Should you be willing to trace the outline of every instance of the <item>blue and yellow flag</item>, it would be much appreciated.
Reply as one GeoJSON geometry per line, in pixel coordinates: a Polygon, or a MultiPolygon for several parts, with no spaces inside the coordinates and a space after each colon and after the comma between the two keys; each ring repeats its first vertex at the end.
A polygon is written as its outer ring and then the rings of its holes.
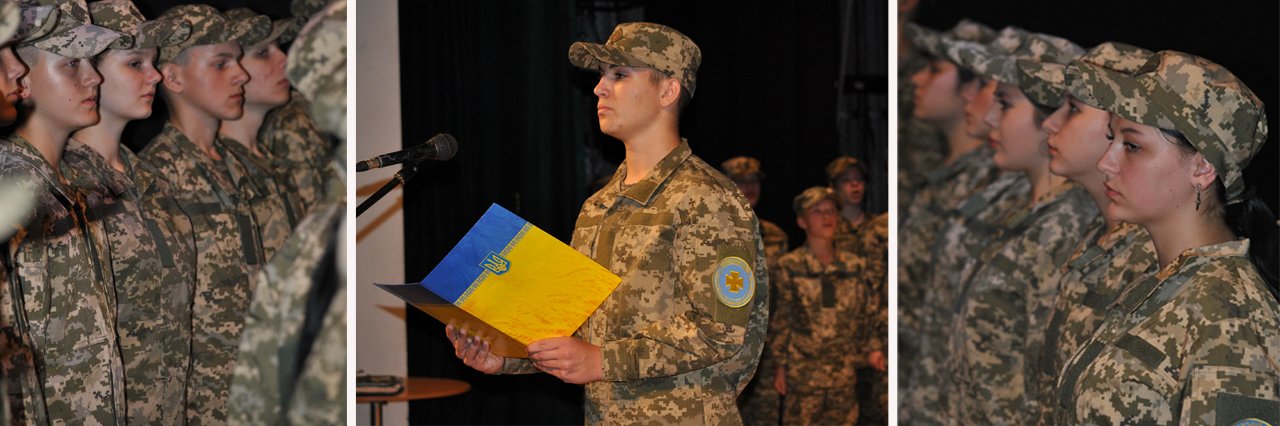
{"type": "Polygon", "coordinates": [[[482,336],[489,330],[476,330],[474,323],[477,319],[520,345],[499,345],[500,336],[490,336],[492,351],[507,356],[524,356],[524,345],[540,339],[571,335],[617,286],[621,279],[589,258],[495,203],[420,284],[440,298],[431,303],[419,292],[383,287],[442,321],[464,327],[482,336]],[[465,314],[454,311],[443,302],[461,309],[465,314]],[[420,293],[410,301],[410,293],[420,293]],[[498,346],[518,346],[514,348],[502,348],[498,346]]]}

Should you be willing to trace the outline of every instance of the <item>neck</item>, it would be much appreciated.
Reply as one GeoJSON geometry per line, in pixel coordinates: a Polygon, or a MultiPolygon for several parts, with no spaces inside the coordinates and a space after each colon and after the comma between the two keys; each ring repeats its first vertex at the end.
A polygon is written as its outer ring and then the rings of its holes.
{"type": "Polygon", "coordinates": [[[1050,192],[1054,188],[1067,182],[1066,178],[1052,174],[1048,168],[1048,162],[1046,158],[1043,164],[1037,166],[1025,171],[1026,175],[1031,185],[1031,192],[1030,203],[1034,205],[1039,199],[1050,192]]]}
{"type": "Polygon", "coordinates": [[[834,254],[835,250],[832,238],[825,238],[815,235],[807,236],[805,244],[809,251],[815,255],[823,265],[830,264],[834,259],[834,254]]]}
{"type": "Polygon", "coordinates": [[[260,156],[261,152],[257,148],[257,136],[260,129],[270,108],[265,108],[261,106],[246,103],[244,107],[244,113],[238,120],[225,120],[220,122],[219,132],[245,146],[252,154],[260,156]]]}
{"type": "Polygon", "coordinates": [[[1105,191],[1105,181],[1103,176],[1098,173],[1089,173],[1088,177],[1073,177],[1071,180],[1082,186],[1090,196],[1098,207],[1100,214],[1104,219],[1105,227],[1108,233],[1117,227],[1118,223],[1105,214],[1110,201],[1106,196],[1105,191]]]}
{"type": "Polygon", "coordinates": [[[859,224],[864,218],[865,214],[861,208],[860,204],[849,204],[841,208],[841,216],[852,224],[855,225],[859,224]]]}
{"type": "Polygon", "coordinates": [[[947,129],[946,133],[948,149],[948,155],[944,162],[945,165],[951,165],[962,156],[982,146],[986,141],[970,136],[967,131],[967,123],[962,118],[951,122],[947,129]]]}
{"type": "Polygon", "coordinates": [[[219,158],[214,146],[219,128],[219,119],[193,107],[180,102],[171,102],[170,117],[170,123],[203,152],[211,157],[219,158]]]}
{"type": "Polygon", "coordinates": [[[1199,247],[1227,242],[1236,239],[1235,235],[1221,219],[1189,209],[1187,205],[1182,205],[1180,211],[1176,210],[1166,217],[1152,223],[1144,224],[1150,235],[1157,252],[1157,257],[1161,267],[1166,267],[1184,251],[1199,247]]]}
{"type": "Polygon", "coordinates": [[[655,165],[679,145],[681,141],[675,126],[652,126],[650,130],[638,135],[630,137],[623,141],[625,147],[627,174],[624,184],[633,184],[645,178],[655,165]]]}
{"type": "Polygon", "coordinates": [[[104,158],[109,166],[118,171],[123,171],[125,167],[119,151],[120,137],[126,125],[128,120],[110,114],[100,109],[102,117],[98,124],[77,131],[72,134],[72,138],[88,146],[104,158]]]}
{"type": "Polygon", "coordinates": [[[27,141],[38,150],[54,170],[58,170],[62,154],[69,136],[74,129],[61,127],[48,122],[44,117],[34,114],[21,126],[14,132],[27,141]]]}

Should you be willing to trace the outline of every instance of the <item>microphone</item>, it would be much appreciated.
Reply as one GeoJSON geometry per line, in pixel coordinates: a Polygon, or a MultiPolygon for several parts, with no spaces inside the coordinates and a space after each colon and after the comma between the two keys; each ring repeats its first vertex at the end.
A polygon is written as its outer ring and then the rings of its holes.
{"type": "Polygon", "coordinates": [[[426,142],[418,146],[391,153],[380,155],[357,163],[357,172],[408,162],[418,162],[426,160],[445,161],[451,159],[457,151],[457,143],[454,137],[448,134],[441,133],[436,135],[426,142]]]}

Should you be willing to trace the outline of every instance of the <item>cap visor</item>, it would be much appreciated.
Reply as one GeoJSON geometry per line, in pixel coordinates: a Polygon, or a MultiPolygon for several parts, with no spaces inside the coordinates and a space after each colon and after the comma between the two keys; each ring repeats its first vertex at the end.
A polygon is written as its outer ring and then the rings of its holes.
{"type": "Polygon", "coordinates": [[[134,44],[135,49],[155,48],[178,45],[190,37],[192,30],[191,24],[187,20],[169,19],[158,20],[142,22],[139,27],[137,40],[134,44]]]}
{"type": "Polygon", "coordinates": [[[618,66],[638,67],[651,68],[649,65],[623,52],[600,44],[581,42],[576,42],[570,47],[569,54],[570,61],[576,66],[590,70],[598,70],[601,63],[618,66]]]}
{"type": "Polygon", "coordinates": [[[102,27],[87,24],[72,28],[66,31],[52,34],[30,44],[40,49],[49,51],[65,57],[76,58],[86,58],[94,56],[111,46],[116,40],[127,35],[122,33],[102,27]]]}

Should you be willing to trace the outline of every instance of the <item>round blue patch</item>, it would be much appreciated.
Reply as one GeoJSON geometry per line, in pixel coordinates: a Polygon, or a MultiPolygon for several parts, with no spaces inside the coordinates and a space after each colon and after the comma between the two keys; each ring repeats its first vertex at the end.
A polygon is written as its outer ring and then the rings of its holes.
{"type": "Polygon", "coordinates": [[[727,306],[735,308],[744,306],[753,298],[755,287],[754,275],[750,265],[739,257],[727,257],[721,260],[714,276],[715,287],[717,296],[720,302],[727,306]]]}
{"type": "Polygon", "coordinates": [[[1254,418],[1250,418],[1241,420],[1233,424],[1233,426],[1272,426],[1266,422],[1259,419],[1254,418]]]}

